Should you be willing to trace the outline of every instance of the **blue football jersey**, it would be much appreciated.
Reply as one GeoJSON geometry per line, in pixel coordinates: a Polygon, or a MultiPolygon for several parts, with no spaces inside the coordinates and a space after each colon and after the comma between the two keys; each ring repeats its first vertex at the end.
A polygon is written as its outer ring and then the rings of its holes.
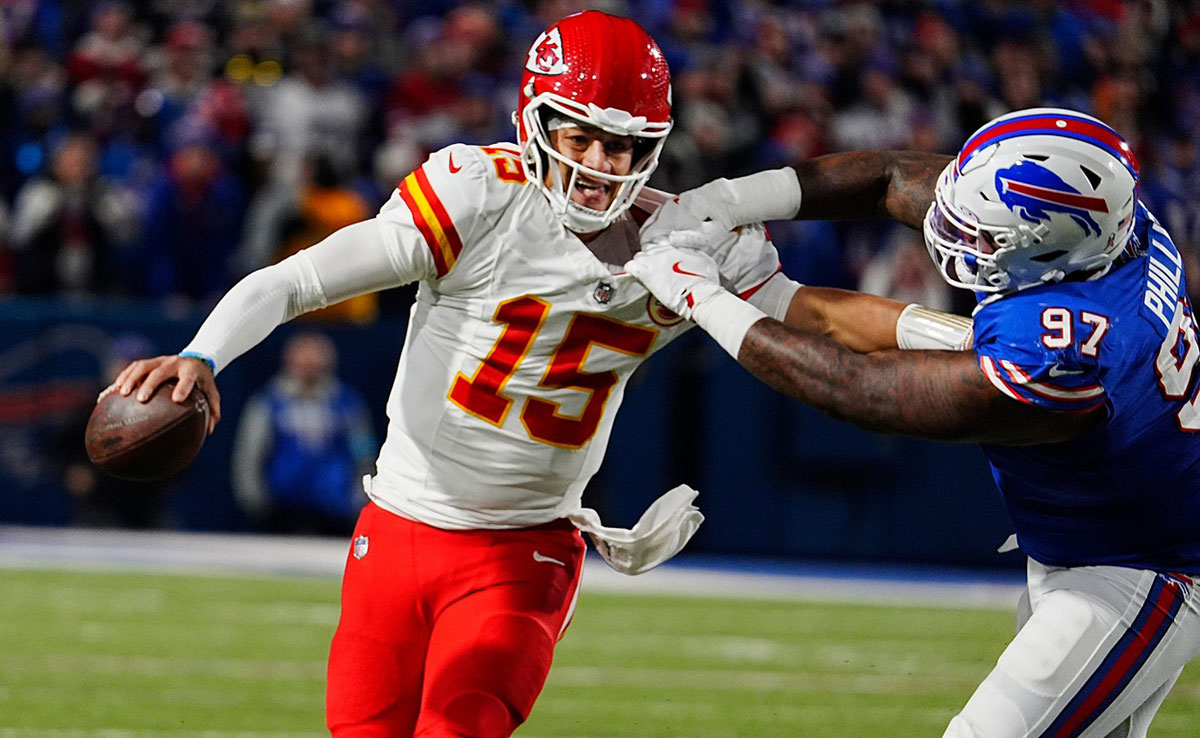
{"type": "Polygon", "coordinates": [[[1019,401],[1060,412],[1083,412],[1105,406],[1107,419],[1081,436],[1063,443],[1019,447],[983,445],[1023,550],[1040,563],[1060,566],[1121,565],[1194,574],[1200,573],[1200,401],[1196,378],[1200,371],[1200,345],[1186,293],[1182,260],[1171,239],[1145,207],[1139,205],[1133,239],[1124,255],[1102,279],[1042,285],[983,302],[975,312],[975,347],[982,370],[1000,391],[1019,401]]]}

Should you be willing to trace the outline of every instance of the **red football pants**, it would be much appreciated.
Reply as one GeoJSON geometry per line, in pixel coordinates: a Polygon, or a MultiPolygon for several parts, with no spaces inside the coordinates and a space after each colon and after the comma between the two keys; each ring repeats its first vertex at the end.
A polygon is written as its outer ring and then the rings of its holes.
{"type": "Polygon", "coordinates": [[[565,519],[527,529],[448,531],[413,522],[368,503],[360,516],[343,578],[341,617],[331,645],[327,686],[327,725],[335,738],[507,738],[527,718],[547,676],[556,643],[564,631],[574,607],[585,549],[581,535],[565,519]]]}

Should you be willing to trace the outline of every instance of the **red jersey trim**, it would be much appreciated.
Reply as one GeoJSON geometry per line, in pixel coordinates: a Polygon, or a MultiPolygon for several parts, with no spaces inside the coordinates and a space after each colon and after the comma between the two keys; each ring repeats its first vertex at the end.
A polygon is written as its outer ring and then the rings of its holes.
{"type": "Polygon", "coordinates": [[[403,180],[398,188],[401,197],[410,210],[414,222],[427,244],[434,260],[438,278],[442,278],[454,267],[463,247],[462,241],[447,211],[431,184],[422,166],[403,180]]]}

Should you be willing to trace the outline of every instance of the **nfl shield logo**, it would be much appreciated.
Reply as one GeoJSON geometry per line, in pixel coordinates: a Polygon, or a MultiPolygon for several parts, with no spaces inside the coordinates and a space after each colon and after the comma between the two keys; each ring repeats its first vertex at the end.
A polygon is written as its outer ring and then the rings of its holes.
{"type": "Polygon", "coordinates": [[[599,282],[593,294],[594,299],[600,304],[604,305],[609,303],[615,293],[615,289],[611,283],[603,282],[599,282]]]}
{"type": "Polygon", "coordinates": [[[361,559],[368,553],[369,541],[367,536],[359,536],[354,539],[352,552],[354,557],[357,559],[361,559]]]}

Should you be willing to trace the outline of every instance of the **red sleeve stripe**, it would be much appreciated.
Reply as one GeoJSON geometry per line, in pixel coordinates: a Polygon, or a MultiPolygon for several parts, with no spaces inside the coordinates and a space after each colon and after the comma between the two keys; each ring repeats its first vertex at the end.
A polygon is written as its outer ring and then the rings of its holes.
{"type": "Polygon", "coordinates": [[[782,270],[781,264],[776,266],[775,270],[765,279],[758,284],[739,294],[738,296],[743,300],[747,300],[762,288],[772,278],[782,270]]]}
{"type": "Polygon", "coordinates": [[[422,168],[418,168],[399,185],[400,195],[412,214],[414,222],[429,247],[435,263],[438,277],[443,277],[453,268],[462,249],[462,242],[453,223],[422,168]]]}
{"type": "Polygon", "coordinates": [[[1105,396],[1105,390],[1101,385],[1097,384],[1079,388],[1066,388],[1039,382],[1034,382],[1028,374],[1022,368],[1010,361],[1001,361],[1001,364],[1016,384],[1020,385],[1032,392],[1048,399],[1070,402],[1083,402],[1105,396]]]}
{"type": "Polygon", "coordinates": [[[1003,393],[1011,398],[1026,404],[1033,404],[1031,401],[1023,397],[1014,390],[1010,388],[998,371],[990,357],[981,355],[979,358],[980,365],[985,375],[992,383],[998,389],[1003,393]]]}

